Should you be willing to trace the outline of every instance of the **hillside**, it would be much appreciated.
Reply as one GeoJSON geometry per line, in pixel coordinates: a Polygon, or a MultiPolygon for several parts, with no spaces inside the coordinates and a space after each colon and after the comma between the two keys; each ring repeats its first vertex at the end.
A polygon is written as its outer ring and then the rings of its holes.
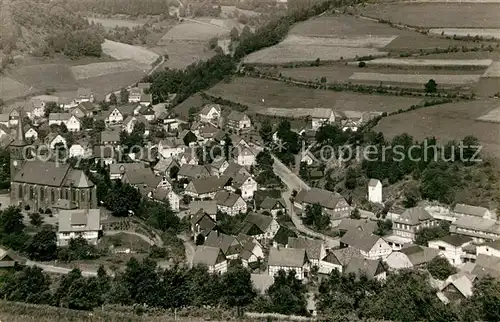
{"type": "Polygon", "coordinates": [[[70,57],[91,56],[101,56],[101,44],[104,40],[102,33],[97,27],[90,25],[87,20],[71,11],[66,5],[48,0],[2,0],[0,7],[0,50],[5,54],[29,53],[38,56],[46,56],[56,53],[62,53],[70,57]]]}

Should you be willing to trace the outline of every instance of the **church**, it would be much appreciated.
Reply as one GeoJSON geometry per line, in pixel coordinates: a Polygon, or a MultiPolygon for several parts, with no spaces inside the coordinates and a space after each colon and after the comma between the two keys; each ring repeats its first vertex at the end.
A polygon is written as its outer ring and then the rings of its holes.
{"type": "Polygon", "coordinates": [[[29,206],[33,210],[52,208],[67,209],[86,209],[97,208],[96,186],[85,174],[82,170],[72,168],[69,164],[50,161],[43,161],[36,157],[27,158],[27,150],[28,144],[25,140],[22,121],[19,121],[17,125],[16,136],[13,142],[9,145],[10,161],[11,191],[10,190],[11,204],[23,207],[29,206]]]}

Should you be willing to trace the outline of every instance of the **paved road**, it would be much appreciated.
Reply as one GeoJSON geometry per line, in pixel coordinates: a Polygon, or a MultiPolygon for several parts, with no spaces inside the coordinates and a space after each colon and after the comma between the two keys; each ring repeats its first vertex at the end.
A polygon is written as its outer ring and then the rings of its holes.
{"type": "Polygon", "coordinates": [[[293,205],[290,200],[291,196],[293,190],[299,191],[303,189],[310,189],[310,187],[304,182],[295,174],[278,159],[273,156],[274,162],[273,169],[277,176],[278,175],[288,188],[288,190],[283,193],[283,198],[287,204],[288,210],[293,223],[296,227],[298,231],[324,240],[327,248],[337,247],[340,245],[338,239],[319,233],[310,229],[303,224],[301,219],[295,213],[293,205]]]}

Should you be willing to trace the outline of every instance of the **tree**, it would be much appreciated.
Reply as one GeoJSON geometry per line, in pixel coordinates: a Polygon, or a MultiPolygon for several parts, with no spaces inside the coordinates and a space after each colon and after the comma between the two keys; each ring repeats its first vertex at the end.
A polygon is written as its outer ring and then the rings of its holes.
{"type": "Polygon", "coordinates": [[[245,25],[242,30],[240,36],[240,40],[243,41],[244,41],[253,35],[253,34],[249,26],[247,25],[245,25]]]}
{"type": "Polygon", "coordinates": [[[214,49],[218,46],[218,41],[217,37],[214,37],[209,40],[209,48],[213,50],[214,49]]]}
{"type": "Polygon", "coordinates": [[[57,258],[57,254],[56,233],[53,231],[45,229],[32,236],[29,240],[25,247],[25,251],[31,260],[40,261],[49,261],[57,258]]]}
{"type": "Polygon", "coordinates": [[[62,112],[62,108],[56,103],[54,102],[47,102],[45,106],[44,115],[47,119],[51,113],[58,113],[62,112]]]}
{"type": "Polygon", "coordinates": [[[203,245],[205,241],[205,237],[201,234],[199,234],[196,236],[196,240],[195,242],[197,246],[199,245],[203,245]]]}
{"type": "Polygon", "coordinates": [[[361,217],[359,209],[356,206],[356,209],[355,207],[351,213],[350,218],[353,219],[357,219],[357,220],[361,219],[361,217]]]}
{"type": "Polygon", "coordinates": [[[195,107],[191,107],[189,110],[189,113],[188,120],[190,124],[194,122],[197,114],[198,112],[198,111],[195,107]]]}
{"type": "Polygon", "coordinates": [[[456,268],[452,266],[446,258],[439,256],[438,256],[434,258],[427,264],[427,269],[432,276],[437,279],[441,280],[445,280],[451,275],[455,274],[456,272],[456,268]]]}
{"type": "Polygon", "coordinates": [[[121,104],[125,104],[128,103],[129,97],[129,92],[124,88],[123,87],[120,91],[120,100],[121,104]]]}
{"type": "Polygon", "coordinates": [[[225,159],[228,161],[231,159],[231,153],[233,145],[230,137],[228,133],[225,134],[224,142],[223,151],[225,159]]]}
{"type": "Polygon", "coordinates": [[[428,241],[441,238],[450,234],[449,229],[449,223],[445,221],[442,221],[439,226],[435,227],[429,227],[423,228],[417,231],[415,238],[415,243],[419,245],[428,246],[428,241]]]}
{"type": "Polygon", "coordinates": [[[180,170],[178,166],[174,165],[169,169],[169,177],[172,179],[177,179],[177,174],[178,176],[179,170],[180,170]]]}
{"type": "Polygon", "coordinates": [[[322,207],[318,204],[313,204],[315,205],[310,205],[306,206],[304,222],[305,224],[314,226],[316,229],[321,230],[326,229],[330,224],[330,220],[328,216],[323,214],[322,207]]]}
{"type": "Polygon", "coordinates": [[[274,160],[271,155],[271,153],[266,149],[265,149],[258,153],[256,157],[256,164],[255,169],[260,172],[263,171],[268,171],[273,169],[274,160]]]}
{"type": "Polygon", "coordinates": [[[430,79],[425,85],[425,89],[426,93],[436,93],[437,91],[437,84],[434,79],[430,79]]]}
{"type": "Polygon", "coordinates": [[[224,291],[222,295],[222,301],[229,305],[231,307],[236,307],[238,308],[247,306],[252,302],[256,295],[251,278],[250,272],[246,269],[240,266],[234,266],[229,268],[228,272],[222,276],[222,287],[224,291]]]}
{"type": "Polygon", "coordinates": [[[500,321],[500,284],[498,280],[491,276],[487,276],[480,279],[475,282],[472,295],[469,300],[460,304],[465,304],[464,316],[467,317],[466,321],[500,321]]]}
{"type": "Polygon", "coordinates": [[[81,279],[82,277],[81,271],[76,268],[71,270],[68,274],[63,276],[60,281],[58,286],[53,296],[53,305],[61,307],[69,307],[68,298],[68,293],[71,286],[75,281],[81,279]]]}
{"type": "Polygon", "coordinates": [[[128,216],[130,212],[136,213],[140,204],[141,198],[140,194],[138,193],[136,189],[128,184],[123,184],[120,182],[116,182],[108,193],[107,195],[106,204],[107,208],[112,211],[114,215],[119,216],[128,216]]]}
{"type": "Polygon", "coordinates": [[[103,304],[102,295],[102,290],[96,277],[92,277],[88,278],[81,278],[77,279],[73,282],[69,288],[68,293],[66,298],[70,309],[83,310],[90,310],[103,304]]]}
{"type": "Polygon", "coordinates": [[[267,119],[265,119],[262,123],[260,128],[259,130],[259,134],[261,137],[263,141],[265,146],[270,147],[270,146],[272,142],[273,128],[271,122],[267,119]]]}
{"type": "Polygon", "coordinates": [[[358,176],[357,171],[353,168],[349,168],[347,171],[346,177],[345,180],[345,187],[350,190],[352,190],[356,188],[357,184],[357,180],[358,176]]]}
{"type": "Polygon", "coordinates": [[[79,260],[94,259],[99,257],[98,252],[94,245],[89,245],[86,240],[82,236],[77,238],[73,238],[69,240],[68,246],[64,248],[60,248],[58,252],[58,259],[68,262],[75,260],[79,260]]]}
{"type": "Polygon", "coordinates": [[[267,291],[267,293],[270,298],[272,311],[277,313],[289,315],[293,314],[298,315],[306,315],[307,313],[306,307],[307,303],[306,296],[306,287],[301,281],[297,279],[293,270],[287,273],[281,269],[275,277],[274,282],[267,291]]]}
{"type": "Polygon", "coordinates": [[[387,220],[378,220],[377,223],[377,228],[374,233],[376,235],[380,236],[384,236],[390,233],[391,232],[393,223],[392,222],[390,219],[385,219],[387,220]]]}
{"type": "Polygon", "coordinates": [[[50,280],[48,276],[44,274],[41,268],[35,266],[31,267],[27,266],[21,271],[15,273],[12,277],[7,279],[0,287],[0,296],[4,299],[11,301],[26,302],[36,304],[48,304],[51,297],[49,286],[50,288],[50,280]]]}
{"type": "Polygon", "coordinates": [[[239,40],[239,33],[237,29],[235,28],[237,27],[233,27],[230,32],[230,37],[231,41],[234,41],[232,42],[239,40]]]}
{"type": "Polygon", "coordinates": [[[43,217],[39,214],[41,213],[35,212],[37,213],[30,213],[29,216],[30,220],[30,224],[34,226],[39,227],[43,224],[43,217]]]}
{"type": "Polygon", "coordinates": [[[117,98],[115,93],[111,93],[109,97],[109,101],[110,105],[112,105],[116,106],[117,104],[117,98]]]}

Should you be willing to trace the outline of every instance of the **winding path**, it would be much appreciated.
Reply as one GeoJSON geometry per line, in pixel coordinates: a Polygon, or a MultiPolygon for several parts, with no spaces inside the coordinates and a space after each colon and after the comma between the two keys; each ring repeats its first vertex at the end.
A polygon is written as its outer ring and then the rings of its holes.
{"type": "Polygon", "coordinates": [[[274,171],[288,187],[287,191],[283,192],[283,198],[287,204],[290,216],[294,225],[296,226],[297,230],[305,234],[324,240],[327,248],[338,247],[340,244],[338,239],[317,232],[305,226],[297,215],[294,210],[293,204],[290,199],[291,199],[293,190],[299,191],[303,189],[309,190],[311,188],[295,174],[277,158],[273,156],[274,161],[273,166],[274,171]]]}

